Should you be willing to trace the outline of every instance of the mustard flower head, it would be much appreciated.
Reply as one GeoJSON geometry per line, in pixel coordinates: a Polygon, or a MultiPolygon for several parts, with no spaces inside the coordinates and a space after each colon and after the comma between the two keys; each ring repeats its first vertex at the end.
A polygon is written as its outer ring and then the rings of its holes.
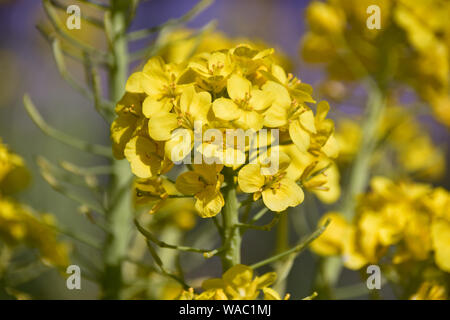
{"type": "Polygon", "coordinates": [[[261,197],[268,208],[277,212],[299,205],[304,199],[303,182],[307,189],[317,193],[329,191],[327,173],[338,153],[337,143],[334,137],[334,123],[326,117],[330,106],[324,101],[317,103],[312,97],[312,88],[290,74],[274,62],[273,49],[260,50],[248,45],[241,45],[228,49],[200,53],[186,61],[167,63],[160,57],[151,58],[141,70],[131,74],[126,85],[126,92],[116,107],[117,117],[110,128],[114,154],[118,159],[127,158],[132,171],[139,180],[139,204],[148,201],[159,201],[152,213],[163,206],[164,200],[172,197],[189,196],[195,198],[195,207],[200,217],[211,217],[217,215],[225,204],[221,189],[225,186],[223,170],[231,170],[240,191],[253,194],[255,201],[261,197]],[[174,167],[179,167],[174,190],[169,190],[166,177],[174,174],[174,167]],[[322,180],[313,182],[303,178],[323,169],[322,180]],[[288,155],[284,153],[279,144],[297,150],[288,155]],[[301,165],[290,166],[300,158],[301,165]],[[295,171],[295,175],[289,177],[287,170],[295,171]],[[324,164],[320,169],[317,163],[324,164]]]}

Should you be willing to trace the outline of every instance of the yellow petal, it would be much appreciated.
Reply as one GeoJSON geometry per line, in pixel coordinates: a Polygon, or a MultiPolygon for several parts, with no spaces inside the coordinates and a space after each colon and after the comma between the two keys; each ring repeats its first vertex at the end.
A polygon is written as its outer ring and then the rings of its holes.
{"type": "Polygon", "coordinates": [[[306,130],[301,127],[299,122],[297,120],[293,121],[289,124],[289,134],[292,140],[297,147],[302,151],[307,151],[310,145],[310,135],[306,130]]]}
{"type": "Polygon", "coordinates": [[[178,127],[178,123],[176,114],[170,113],[166,113],[162,114],[159,114],[151,118],[148,123],[148,128],[150,137],[157,141],[165,141],[170,139],[172,135],[171,136],[172,131],[178,127]]]}
{"type": "Polygon", "coordinates": [[[239,186],[243,192],[249,193],[253,193],[259,191],[263,187],[265,180],[264,176],[261,173],[261,169],[260,165],[256,164],[248,164],[241,168],[238,174],[238,182],[239,186]]]}
{"type": "Polygon", "coordinates": [[[251,92],[251,97],[249,101],[249,106],[250,106],[255,110],[259,111],[267,109],[272,103],[273,101],[273,96],[271,92],[264,91],[257,89],[253,89],[251,92]]]}
{"type": "Polygon", "coordinates": [[[195,94],[192,102],[190,106],[189,107],[189,112],[192,116],[194,119],[194,121],[203,121],[204,125],[207,121],[207,115],[210,109],[211,105],[211,96],[209,92],[200,92],[195,94]]]}
{"type": "MultiPolygon", "coordinates": [[[[327,182],[322,186],[329,189],[327,190],[315,190],[313,191],[320,200],[326,204],[330,204],[335,202],[339,199],[341,192],[339,180],[340,180],[339,170],[338,170],[337,166],[333,163],[330,168],[325,171],[326,177],[327,182]]],[[[323,166],[319,163],[316,167],[320,168],[323,166]]],[[[313,177],[310,181],[315,179],[313,177]]]]}
{"type": "Polygon", "coordinates": [[[238,288],[243,287],[251,282],[253,277],[253,269],[245,265],[239,264],[237,264],[231,268],[226,271],[223,275],[223,279],[227,285],[231,285],[236,288],[238,288]]]}
{"type": "Polygon", "coordinates": [[[337,141],[333,134],[328,139],[324,146],[323,145],[322,150],[325,154],[326,155],[331,158],[337,158],[339,154],[339,146],[337,141]]]}
{"type": "Polygon", "coordinates": [[[183,113],[189,112],[189,108],[192,103],[195,93],[195,89],[193,86],[189,86],[185,88],[184,88],[180,98],[180,108],[183,113]]]}
{"type": "Polygon", "coordinates": [[[263,126],[264,122],[264,118],[263,115],[255,111],[253,111],[241,110],[240,115],[238,119],[236,119],[234,123],[239,127],[245,130],[250,129],[252,129],[256,131],[260,130],[263,126]]]}
{"type": "Polygon", "coordinates": [[[287,78],[286,73],[282,67],[278,65],[274,64],[272,66],[272,73],[275,78],[283,84],[287,82],[287,78]]]}
{"type": "Polygon", "coordinates": [[[281,127],[285,125],[287,122],[288,113],[288,109],[285,108],[278,105],[272,105],[270,108],[265,111],[264,116],[264,125],[271,128],[281,127]]]}
{"type": "Polygon", "coordinates": [[[326,117],[330,109],[330,107],[327,101],[320,101],[317,105],[316,117],[316,121],[320,122],[325,120],[326,117]]]}
{"type": "Polygon", "coordinates": [[[229,121],[237,119],[240,117],[241,110],[238,107],[232,100],[225,98],[217,98],[213,103],[213,109],[214,113],[217,118],[229,121]]]}
{"type": "Polygon", "coordinates": [[[111,139],[113,142],[114,156],[119,159],[123,159],[124,155],[123,152],[126,144],[131,138],[136,126],[136,116],[129,114],[122,114],[115,119],[111,125],[111,139]]]}
{"type": "Polygon", "coordinates": [[[136,72],[131,75],[128,80],[127,80],[125,89],[127,92],[136,93],[143,93],[144,91],[141,85],[142,76],[142,72],[136,72]]]}
{"type": "Polygon", "coordinates": [[[298,205],[303,202],[304,198],[304,194],[302,189],[292,180],[288,178],[283,178],[274,186],[263,191],[262,194],[264,204],[272,211],[279,212],[286,210],[289,207],[294,207],[298,205]]]}
{"type": "Polygon", "coordinates": [[[190,171],[180,174],[176,180],[176,186],[177,190],[183,194],[188,195],[193,195],[201,191],[205,188],[205,184],[201,181],[200,176],[199,174],[192,171],[190,171]]]}
{"type": "Polygon", "coordinates": [[[229,95],[231,99],[235,101],[242,100],[249,96],[251,89],[251,82],[241,76],[234,74],[228,79],[227,84],[227,90],[229,95]]]}
{"type": "Polygon", "coordinates": [[[156,155],[156,145],[154,142],[147,138],[139,136],[136,136],[129,141],[126,145],[124,152],[125,156],[130,163],[131,169],[134,174],[140,178],[149,178],[153,176],[157,171],[160,167],[160,159],[156,155]]]}
{"type": "Polygon", "coordinates": [[[446,272],[450,272],[450,222],[444,219],[435,219],[432,224],[431,229],[433,246],[435,253],[435,261],[439,268],[446,272]]]}
{"type": "Polygon", "coordinates": [[[312,110],[308,110],[300,114],[299,119],[300,124],[311,133],[316,133],[315,120],[312,110]]]}
{"type": "Polygon", "coordinates": [[[144,65],[143,72],[151,74],[152,73],[163,73],[165,72],[164,65],[165,67],[165,63],[164,60],[159,56],[155,56],[148,60],[146,64],[144,65]]]}
{"type": "Polygon", "coordinates": [[[222,170],[223,166],[222,164],[207,164],[204,163],[200,164],[193,164],[194,171],[201,175],[205,182],[212,185],[216,184],[216,183],[218,179],[218,173],[222,170]]]}
{"type": "Polygon", "coordinates": [[[141,75],[141,86],[144,91],[147,95],[151,96],[156,99],[159,99],[163,97],[165,93],[165,87],[170,84],[165,74],[155,73],[150,74],[142,72],[141,75]]]}
{"type": "Polygon", "coordinates": [[[266,91],[271,93],[273,100],[273,104],[288,109],[291,103],[291,99],[288,90],[282,85],[273,81],[267,81],[262,88],[263,88],[263,91],[266,91]]]}
{"type": "Polygon", "coordinates": [[[173,106],[172,101],[171,103],[170,99],[164,98],[160,100],[157,100],[148,96],[147,96],[143,102],[142,109],[142,111],[145,116],[145,117],[150,118],[160,113],[164,113],[166,114],[170,112],[173,106]]]}
{"type": "Polygon", "coordinates": [[[218,214],[221,210],[224,205],[224,199],[220,191],[216,191],[215,186],[209,185],[202,191],[196,194],[197,202],[196,200],[195,206],[200,216],[204,218],[212,217],[218,214]]]}

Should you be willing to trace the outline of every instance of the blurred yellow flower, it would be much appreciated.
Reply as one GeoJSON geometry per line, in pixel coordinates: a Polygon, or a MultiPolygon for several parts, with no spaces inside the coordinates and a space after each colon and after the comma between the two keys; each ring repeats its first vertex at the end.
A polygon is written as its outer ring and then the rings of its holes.
{"type": "Polygon", "coordinates": [[[359,80],[369,74],[375,78],[390,77],[382,80],[391,83],[390,87],[394,88],[393,83],[410,85],[422,99],[430,104],[438,121],[450,126],[450,40],[450,28],[447,20],[450,13],[450,2],[443,0],[410,1],[406,0],[382,0],[375,2],[368,0],[328,0],[326,1],[313,1],[307,6],[306,17],[310,29],[303,38],[301,50],[304,60],[314,63],[325,63],[329,79],[349,81],[359,80]],[[366,9],[375,4],[380,8],[380,29],[369,29],[366,24],[369,16],[366,9]]]}
{"type": "MultiPolygon", "coordinates": [[[[378,140],[383,142],[382,147],[378,148],[377,153],[372,160],[374,166],[382,159],[392,159],[397,175],[400,167],[407,174],[421,179],[436,180],[442,177],[445,172],[445,156],[443,149],[433,143],[432,139],[425,129],[424,125],[418,122],[412,114],[405,108],[391,106],[387,108],[377,132],[378,140]],[[391,153],[394,157],[388,157],[391,153]]],[[[337,129],[335,136],[340,148],[340,152],[337,162],[342,166],[350,164],[360,147],[362,134],[361,128],[356,121],[348,119],[342,119],[338,121],[337,129]]]]}
{"type": "Polygon", "coordinates": [[[344,217],[337,213],[329,213],[321,219],[331,218],[331,224],[321,237],[311,244],[311,248],[317,253],[323,255],[341,255],[347,268],[358,269],[369,263],[377,263],[391,252],[392,264],[397,265],[412,263],[424,262],[431,259],[442,272],[450,272],[450,193],[440,188],[434,189],[429,185],[405,182],[396,183],[384,177],[374,177],[371,182],[371,191],[359,198],[356,215],[353,222],[346,221],[344,217]],[[389,251],[389,247],[395,247],[395,251],[389,251]]]}
{"type": "Polygon", "coordinates": [[[11,152],[6,145],[4,145],[0,138],[0,195],[2,194],[7,195],[15,193],[25,188],[29,184],[31,176],[27,168],[26,168],[24,160],[18,155],[11,152]]]}
{"type": "Polygon", "coordinates": [[[433,282],[423,282],[416,293],[412,295],[409,299],[412,300],[447,300],[448,298],[445,287],[433,282]]]}

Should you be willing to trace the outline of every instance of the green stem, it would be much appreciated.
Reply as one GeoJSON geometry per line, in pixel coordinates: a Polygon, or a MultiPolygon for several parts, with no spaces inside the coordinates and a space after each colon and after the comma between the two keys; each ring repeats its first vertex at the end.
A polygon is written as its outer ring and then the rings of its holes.
{"type": "Polygon", "coordinates": [[[377,86],[372,86],[369,90],[369,94],[366,113],[365,120],[362,126],[362,138],[361,145],[353,163],[351,168],[347,190],[342,203],[341,211],[349,220],[353,219],[356,202],[356,197],[366,189],[370,176],[371,171],[370,169],[372,156],[377,144],[377,131],[380,125],[386,102],[383,92],[377,86]]]}
{"type": "MultiPolygon", "coordinates": [[[[371,160],[377,145],[377,131],[381,122],[386,103],[384,91],[380,89],[380,86],[374,85],[370,85],[368,89],[369,94],[367,104],[366,114],[362,126],[362,138],[361,145],[352,165],[346,189],[346,193],[341,204],[340,211],[350,222],[353,219],[355,211],[357,196],[365,191],[369,182],[371,171],[371,160]]],[[[338,282],[342,266],[341,258],[331,257],[323,260],[321,275],[316,280],[316,287],[322,288],[321,296],[332,295],[331,290],[338,282]]]]}
{"type": "Polygon", "coordinates": [[[222,264],[224,272],[235,265],[240,263],[241,239],[240,229],[235,226],[240,223],[238,213],[239,205],[236,194],[236,187],[233,172],[230,168],[225,168],[224,173],[226,185],[224,192],[225,204],[222,211],[223,217],[223,234],[224,250],[222,254],[222,264]]]}
{"type": "MultiPolygon", "coordinates": [[[[281,253],[289,249],[289,218],[286,211],[284,214],[282,214],[276,230],[276,254],[281,253]]],[[[284,294],[286,291],[286,287],[287,277],[290,271],[293,264],[293,259],[285,258],[275,263],[274,268],[277,275],[277,281],[274,286],[274,289],[281,294],[284,294]]]]}
{"type": "MultiPolygon", "coordinates": [[[[124,161],[112,160],[112,169],[110,191],[110,199],[112,202],[106,214],[107,222],[111,229],[111,231],[105,243],[104,252],[104,259],[105,269],[102,281],[103,299],[120,299],[123,285],[122,263],[127,254],[127,250],[132,219],[131,200],[130,187],[131,175],[128,163],[124,161]]],[[[109,77],[110,101],[117,102],[123,94],[128,72],[128,49],[126,37],[126,26],[129,1],[125,0],[111,0],[111,20],[113,36],[113,40],[111,44],[112,63],[109,70],[109,77]]]]}

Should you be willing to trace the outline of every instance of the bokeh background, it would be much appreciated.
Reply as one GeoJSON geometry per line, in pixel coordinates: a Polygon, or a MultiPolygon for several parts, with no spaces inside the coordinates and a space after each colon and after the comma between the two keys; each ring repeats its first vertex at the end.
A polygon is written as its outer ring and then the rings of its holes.
{"type": "MultiPolygon", "coordinates": [[[[33,184],[19,195],[19,199],[40,211],[53,213],[61,224],[71,229],[81,228],[100,240],[101,235],[78,211],[78,205],[54,191],[40,176],[35,160],[39,154],[55,162],[66,160],[85,166],[102,164],[99,159],[76,151],[44,136],[28,117],[22,103],[24,93],[29,93],[46,120],[58,128],[87,140],[106,145],[109,140],[109,128],[96,112],[91,104],[73,90],[60,78],[48,44],[35,27],[37,23],[45,21],[45,15],[39,0],[0,1],[0,137],[16,152],[24,157],[32,172],[33,184]]],[[[217,29],[229,36],[263,40],[271,46],[281,50],[291,58],[294,73],[302,80],[315,86],[323,76],[319,68],[303,62],[299,54],[299,42],[305,31],[304,10],[309,0],[216,0],[212,5],[187,24],[191,28],[200,28],[212,20],[217,20],[217,29]]],[[[97,298],[98,287],[88,281],[82,281],[82,290],[67,291],[64,277],[48,268],[44,273],[23,285],[35,296],[46,299],[97,298]]],[[[154,26],[173,18],[179,17],[196,4],[197,0],[149,0],[142,2],[132,29],[154,26]]],[[[308,251],[297,257],[287,290],[295,298],[309,295],[316,260],[308,251]]],[[[273,234],[249,231],[244,238],[243,263],[251,263],[269,254],[274,250],[273,234]]],[[[449,132],[426,115],[422,120],[430,129],[435,143],[448,148],[449,132]]],[[[332,105],[332,110],[338,109],[348,113],[359,113],[365,97],[342,105],[332,105]]],[[[220,265],[213,261],[193,271],[193,275],[202,275],[218,276],[220,265]]],[[[341,280],[343,286],[360,282],[358,274],[346,270],[341,280]]],[[[78,249],[94,265],[99,264],[101,257],[81,245],[78,249]]],[[[450,188],[448,172],[445,178],[435,183],[450,188]]],[[[318,218],[307,215],[307,225],[314,226],[318,218]]],[[[292,210],[292,214],[304,214],[308,207],[303,205],[301,209],[292,210]]],[[[82,37],[97,37],[94,33],[85,32],[82,25],[82,37]]],[[[385,297],[389,298],[389,288],[384,288],[385,297]]],[[[135,50],[146,43],[140,43],[130,49],[135,50]]]]}

